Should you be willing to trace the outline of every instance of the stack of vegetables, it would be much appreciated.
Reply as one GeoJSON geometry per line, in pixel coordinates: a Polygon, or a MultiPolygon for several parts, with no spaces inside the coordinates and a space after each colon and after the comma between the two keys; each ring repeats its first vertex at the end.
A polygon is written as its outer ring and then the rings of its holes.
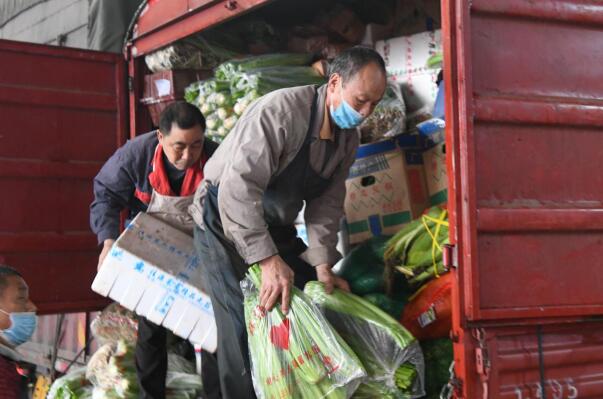
{"type": "Polygon", "coordinates": [[[168,353],[168,368],[166,378],[166,399],[197,399],[202,390],[202,385],[201,376],[196,371],[194,363],[181,356],[174,353],[168,353]]]}
{"type": "Polygon", "coordinates": [[[75,369],[70,373],[54,381],[47,395],[47,399],[87,399],[92,398],[92,392],[93,388],[89,381],[86,378],[86,367],[75,369]]]}
{"type": "Polygon", "coordinates": [[[93,355],[87,367],[86,377],[94,386],[93,398],[122,399],[136,398],[138,394],[138,386],[136,376],[135,363],[135,359],[133,347],[121,339],[115,343],[105,344],[93,355]]]}
{"type": "Polygon", "coordinates": [[[323,283],[312,281],[305,286],[304,293],[320,307],[328,321],[354,351],[367,371],[368,379],[362,383],[352,398],[417,398],[424,395],[423,382],[424,369],[423,356],[418,342],[400,323],[375,306],[355,295],[336,289],[329,296],[325,291],[323,283]]]}
{"type": "Polygon", "coordinates": [[[448,383],[450,376],[449,369],[453,359],[453,347],[451,339],[445,338],[421,342],[421,346],[423,351],[425,362],[425,388],[426,394],[425,399],[440,399],[440,393],[444,385],[448,383]]]}
{"type": "Polygon", "coordinates": [[[312,58],[309,54],[271,54],[228,61],[216,67],[214,79],[194,83],[186,89],[185,99],[200,108],[207,121],[207,136],[217,141],[221,142],[234,126],[237,120],[254,100],[268,93],[281,88],[324,83],[326,79],[310,66],[312,58]]]}
{"type": "Polygon", "coordinates": [[[390,284],[387,291],[392,292],[391,282],[394,281],[394,273],[399,272],[406,276],[411,287],[417,289],[433,278],[445,273],[442,261],[442,246],[448,243],[448,224],[447,211],[439,207],[433,207],[425,212],[421,217],[408,224],[393,237],[389,240],[384,256],[386,264],[386,284],[390,284]]]}
{"type": "Polygon", "coordinates": [[[306,399],[335,398],[345,399],[351,396],[366,373],[356,355],[328,323],[317,308],[300,290],[293,288],[289,314],[284,315],[277,306],[269,312],[259,306],[259,289],[261,285],[261,272],[257,264],[249,270],[247,277],[241,284],[244,295],[244,305],[254,387],[259,399],[287,398],[306,399]]]}
{"type": "Polygon", "coordinates": [[[385,270],[385,279],[388,294],[396,294],[399,289],[399,277],[404,276],[407,281],[410,295],[399,318],[401,322],[421,343],[424,352],[426,372],[425,377],[426,393],[428,398],[438,398],[442,387],[448,380],[448,369],[452,360],[452,343],[448,337],[452,326],[451,315],[451,289],[454,282],[454,275],[447,273],[443,266],[442,246],[449,242],[448,215],[446,209],[438,206],[429,209],[420,217],[407,225],[388,241],[384,255],[386,265],[385,270]]]}
{"type": "Polygon", "coordinates": [[[362,297],[395,318],[399,317],[410,294],[406,280],[400,275],[393,276],[396,281],[395,295],[389,296],[385,294],[384,263],[383,257],[386,245],[390,237],[374,237],[359,245],[350,251],[338,266],[336,273],[348,282],[353,293],[362,297]]]}

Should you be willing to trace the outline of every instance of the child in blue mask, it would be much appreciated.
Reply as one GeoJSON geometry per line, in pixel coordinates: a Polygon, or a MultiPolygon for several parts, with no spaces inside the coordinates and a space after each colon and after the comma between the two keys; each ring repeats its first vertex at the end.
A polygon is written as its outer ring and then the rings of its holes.
{"type": "Polygon", "coordinates": [[[0,393],[2,398],[11,399],[17,399],[23,397],[22,377],[17,372],[17,364],[21,359],[20,355],[15,351],[16,347],[28,341],[34,333],[37,323],[36,308],[29,298],[29,288],[19,272],[8,266],[0,265],[0,393]]]}

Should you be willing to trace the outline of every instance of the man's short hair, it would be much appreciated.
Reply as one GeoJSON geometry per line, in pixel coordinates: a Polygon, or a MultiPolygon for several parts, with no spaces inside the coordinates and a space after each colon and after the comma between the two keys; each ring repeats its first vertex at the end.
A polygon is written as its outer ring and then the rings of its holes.
{"type": "Polygon", "coordinates": [[[386,69],[384,60],[378,52],[370,48],[362,46],[354,46],[343,51],[333,60],[330,66],[330,74],[338,73],[342,79],[342,84],[346,83],[359,72],[362,68],[371,63],[377,64],[386,77],[386,69]]]}
{"type": "Polygon", "coordinates": [[[204,132],[207,125],[204,116],[198,108],[184,101],[177,101],[177,102],[170,104],[167,108],[163,110],[160,116],[159,129],[163,135],[169,135],[170,132],[174,123],[181,129],[189,129],[199,125],[204,132]]]}
{"type": "Polygon", "coordinates": [[[0,265],[0,296],[4,294],[4,290],[7,288],[8,284],[8,278],[11,277],[15,276],[23,278],[22,277],[22,275],[15,269],[7,265],[1,264],[0,265]]]}

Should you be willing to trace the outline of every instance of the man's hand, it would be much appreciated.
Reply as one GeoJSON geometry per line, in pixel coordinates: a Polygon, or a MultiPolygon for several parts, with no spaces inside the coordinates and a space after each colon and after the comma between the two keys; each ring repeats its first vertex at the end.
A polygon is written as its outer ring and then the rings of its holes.
{"type": "Polygon", "coordinates": [[[115,241],[116,240],[110,239],[106,239],[103,244],[103,248],[99,257],[99,259],[97,267],[97,271],[100,270],[100,269],[105,258],[109,252],[115,241]]]}
{"type": "Polygon", "coordinates": [[[348,292],[350,292],[350,287],[346,280],[334,274],[331,269],[330,265],[324,264],[316,267],[317,276],[318,280],[324,284],[327,294],[331,294],[334,288],[338,288],[348,292]]]}
{"type": "Polygon", "coordinates": [[[280,298],[282,313],[287,314],[289,310],[291,294],[291,290],[293,283],[294,272],[283,260],[279,255],[275,255],[260,262],[262,277],[260,293],[260,305],[270,311],[280,298]]]}

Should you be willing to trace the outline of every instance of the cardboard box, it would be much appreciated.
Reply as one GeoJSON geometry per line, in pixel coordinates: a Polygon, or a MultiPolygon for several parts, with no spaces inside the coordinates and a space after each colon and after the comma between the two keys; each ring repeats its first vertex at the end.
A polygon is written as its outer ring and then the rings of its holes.
{"type": "Polygon", "coordinates": [[[445,143],[441,143],[426,151],[423,155],[426,179],[427,181],[427,188],[429,195],[429,202],[431,206],[442,204],[447,202],[448,194],[448,182],[446,158],[445,143]]]}
{"type": "Polygon", "coordinates": [[[146,75],[144,78],[143,98],[139,101],[148,107],[154,125],[158,127],[161,112],[170,104],[176,101],[184,99],[185,90],[190,84],[207,78],[211,76],[212,70],[169,70],[146,75]]]}
{"type": "Polygon", "coordinates": [[[393,139],[361,146],[357,153],[357,158],[351,169],[346,184],[345,212],[351,244],[360,243],[374,236],[395,234],[404,225],[420,215],[426,209],[428,199],[421,149],[400,146],[407,136],[399,136],[403,139],[393,139]]]}
{"type": "Polygon", "coordinates": [[[145,213],[140,213],[129,225],[116,242],[105,260],[92,285],[92,290],[104,296],[109,297],[129,309],[158,325],[162,325],[176,334],[211,352],[215,352],[217,345],[217,333],[211,300],[202,290],[199,268],[200,262],[190,236],[145,213]]]}
{"type": "Polygon", "coordinates": [[[329,43],[328,37],[325,33],[325,35],[320,35],[308,37],[292,36],[288,39],[287,49],[292,52],[307,53],[320,53],[329,43]]]}
{"type": "Polygon", "coordinates": [[[316,19],[317,25],[322,28],[335,35],[349,43],[359,43],[363,38],[365,31],[365,26],[361,19],[350,9],[344,6],[337,4],[332,10],[327,13],[319,15],[316,19]]]}

